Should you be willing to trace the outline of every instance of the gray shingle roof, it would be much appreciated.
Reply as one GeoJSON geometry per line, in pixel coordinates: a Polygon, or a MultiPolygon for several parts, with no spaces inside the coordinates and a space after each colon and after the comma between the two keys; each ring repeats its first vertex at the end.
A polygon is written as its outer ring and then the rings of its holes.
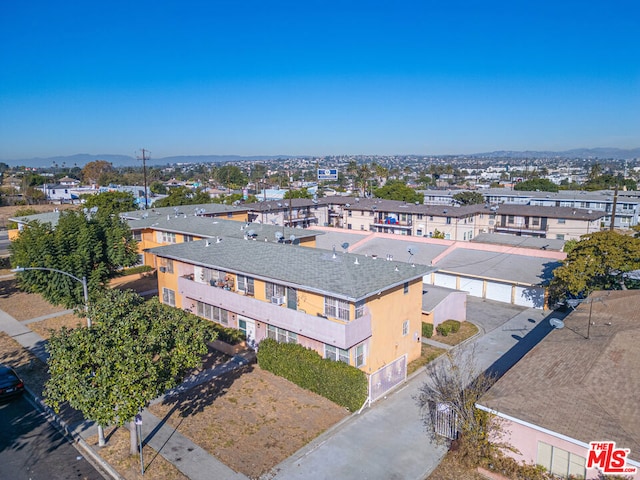
{"type": "Polygon", "coordinates": [[[434,269],[429,267],[396,261],[376,260],[366,256],[343,253],[337,249],[335,255],[330,251],[269,242],[223,238],[219,243],[215,240],[203,241],[183,243],[149,249],[149,252],[160,256],[234,273],[239,273],[258,278],[354,301],[366,298],[377,293],[423,276],[434,269]]]}

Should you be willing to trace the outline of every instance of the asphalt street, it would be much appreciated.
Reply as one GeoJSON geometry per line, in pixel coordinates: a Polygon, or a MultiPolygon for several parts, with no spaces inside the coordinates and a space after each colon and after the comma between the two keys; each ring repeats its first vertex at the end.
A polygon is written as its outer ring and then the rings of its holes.
{"type": "Polygon", "coordinates": [[[7,402],[0,403],[0,478],[16,480],[56,480],[60,479],[101,480],[107,478],[94,468],[65,436],[60,433],[28,400],[26,394],[7,402]]]}

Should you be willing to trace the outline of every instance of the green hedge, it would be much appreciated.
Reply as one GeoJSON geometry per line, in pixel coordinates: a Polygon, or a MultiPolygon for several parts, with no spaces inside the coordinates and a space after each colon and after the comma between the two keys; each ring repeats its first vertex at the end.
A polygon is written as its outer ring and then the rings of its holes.
{"type": "Polygon", "coordinates": [[[217,339],[230,345],[235,345],[246,339],[246,337],[244,333],[238,329],[226,327],[210,321],[211,327],[217,334],[217,339]]]}
{"type": "Polygon", "coordinates": [[[441,323],[436,329],[439,334],[443,336],[448,336],[449,333],[457,333],[460,328],[460,322],[455,320],[447,320],[441,323]]]}
{"type": "Polygon", "coordinates": [[[121,270],[118,274],[120,276],[124,276],[136,274],[149,272],[153,270],[153,268],[147,265],[140,265],[138,266],[137,266],[121,270]]]}
{"type": "Polygon", "coordinates": [[[364,372],[343,362],[324,359],[316,352],[297,344],[287,343],[279,343],[271,339],[266,339],[260,342],[257,356],[258,364],[262,368],[285,378],[303,388],[314,392],[353,412],[360,408],[364,403],[368,395],[368,381],[364,372]]]}
{"type": "Polygon", "coordinates": [[[433,324],[429,323],[422,322],[422,336],[427,338],[431,338],[433,334],[434,327],[433,324]]]}

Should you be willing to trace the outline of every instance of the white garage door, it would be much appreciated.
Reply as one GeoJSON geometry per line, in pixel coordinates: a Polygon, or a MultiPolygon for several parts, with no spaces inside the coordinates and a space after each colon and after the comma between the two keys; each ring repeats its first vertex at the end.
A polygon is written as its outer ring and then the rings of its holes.
{"type": "Polygon", "coordinates": [[[434,285],[454,289],[456,289],[456,278],[455,276],[439,273],[435,273],[434,285]]]}
{"type": "Polygon", "coordinates": [[[460,277],[460,290],[469,292],[469,294],[473,296],[482,298],[483,294],[483,280],[460,277]]]}
{"type": "Polygon", "coordinates": [[[494,300],[507,303],[511,303],[511,297],[512,287],[510,284],[491,282],[487,282],[486,291],[486,299],[494,300]]]}
{"type": "Polygon", "coordinates": [[[544,289],[540,287],[530,287],[516,286],[515,302],[514,303],[518,305],[536,308],[544,308],[544,289]]]}

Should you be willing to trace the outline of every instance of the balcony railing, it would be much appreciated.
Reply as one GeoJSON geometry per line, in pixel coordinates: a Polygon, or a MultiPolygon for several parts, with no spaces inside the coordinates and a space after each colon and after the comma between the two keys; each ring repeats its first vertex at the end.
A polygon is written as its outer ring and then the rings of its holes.
{"type": "Polygon", "coordinates": [[[368,311],[363,316],[348,322],[309,314],[299,310],[290,309],[285,306],[276,305],[247,296],[240,292],[231,291],[195,281],[187,275],[178,278],[178,293],[183,296],[183,305],[187,304],[186,298],[202,302],[219,307],[240,315],[246,316],[258,322],[263,322],[342,349],[348,349],[368,338],[372,335],[371,316],[368,311]]]}

